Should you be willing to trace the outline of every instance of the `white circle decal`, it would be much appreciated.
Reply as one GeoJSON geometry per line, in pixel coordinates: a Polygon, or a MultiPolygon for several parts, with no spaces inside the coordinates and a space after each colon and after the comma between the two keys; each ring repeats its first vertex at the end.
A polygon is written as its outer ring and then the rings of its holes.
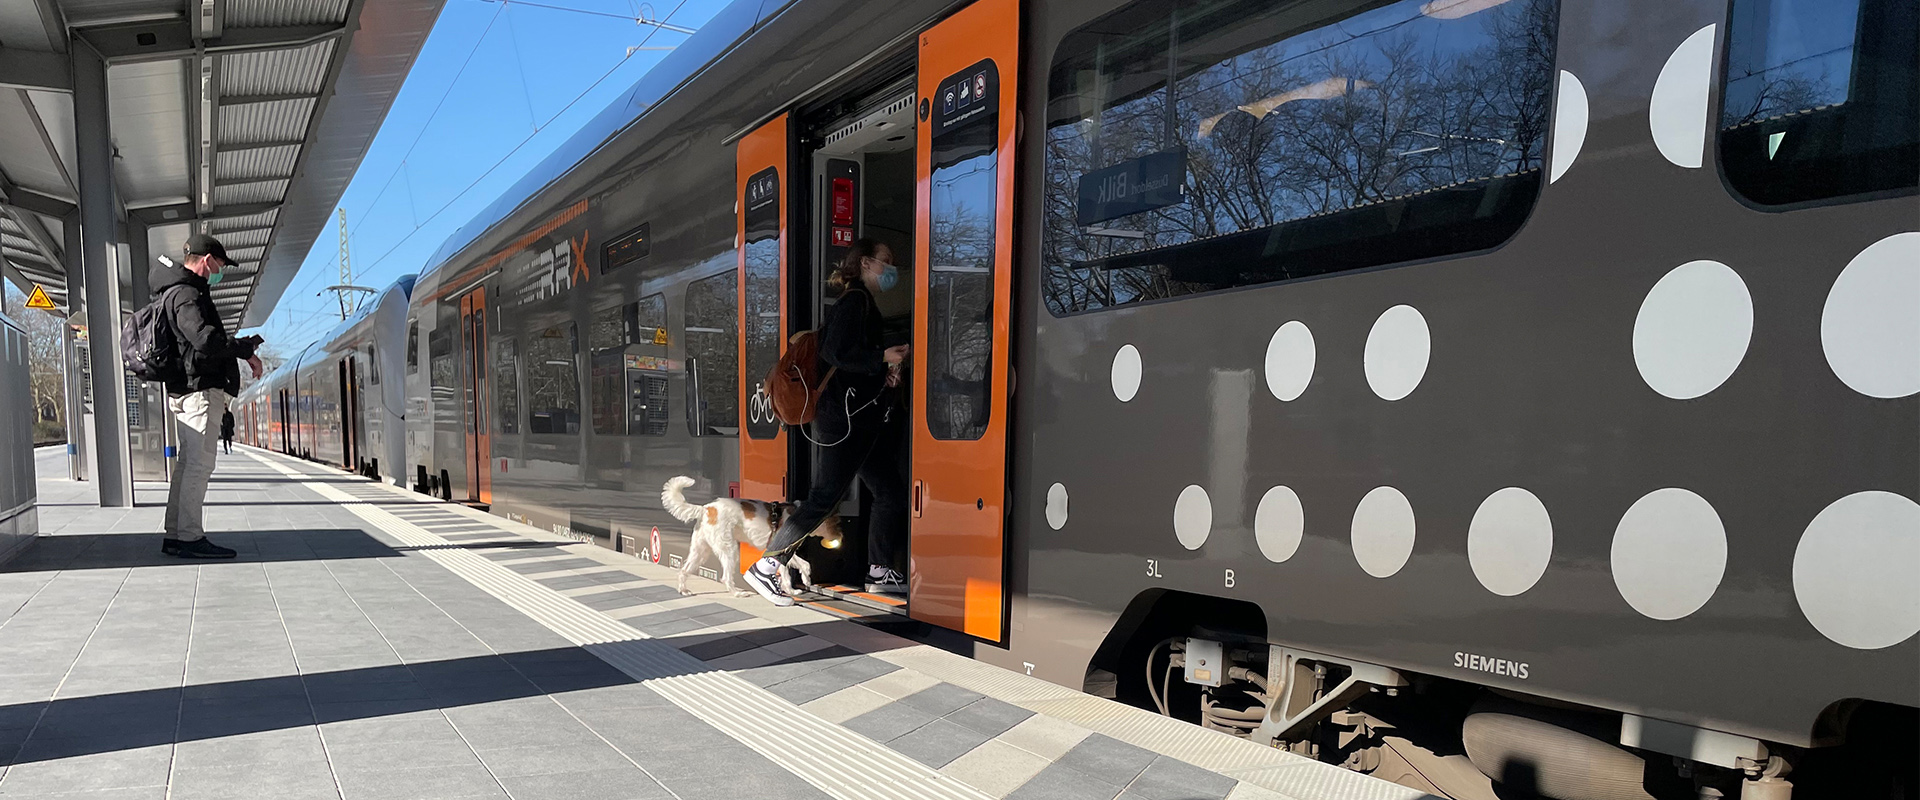
{"type": "Polygon", "coordinates": [[[1699,168],[1703,162],[1710,89],[1713,82],[1713,52],[1715,25],[1708,25],[1692,34],[1677,47],[1663,66],[1653,88],[1649,108],[1650,132],[1658,150],[1670,163],[1687,168],[1699,168]]]}
{"type": "Polygon", "coordinates": [[[1724,575],[1728,551],[1724,526],[1711,505],[1697,494],[1680,488],[1664,488],[1646,495],[1634,503],[1619,522],[1611,547],[1611,567],[1616,586],[1624,599],[1639,613],[1657,620],[1675,620],[1693,614],[1713,596],[1724,575]]]}
{"type": "Polygon", "coordinates": [[[1212,515],[1211,502],[1207,492],[1199,485],[1189,485],[1179,494],[1174,511],[1173,520],[1176,536],[1182,546],[1189,550],[1197,550],[1204,544],[1211,532],[1212,515]]]}
{"type": "Polygon", "coordinates": [[[1698,260],[1673,268],[1652,287],[1642,304],[1634,324],[1632,343],[1635,364],[1647,385],[1663,396],[1682,400],[1700,397],[1717,388],[1733,374],[1746,354],[1753,327],[1753,308],[1750,294],[1737,272],[1716,261],[1698,260]]]}
{"type": "Polygon", "coordinates": [[[1053,483],[1047,493],[1045,511],[1046,521],[1053,530],[1061,530],[1068,521],[1068,492],[1062,483],[1053,483]]]}
{"type": "Polygon", "coordinates": [[[1121,346],[1114,356],[1111,369],[1111,381],[1114,394],[1121,402],[1128,402],[1137,394],[1142,378],[1142,361],[1139,351],[1131,344],[1121,346]]]}
{"type": "Polygon", "coordinates": [[[1559,73],[1559,93],[1556,105],[1551,154],[1550,183],[1558,180],[1573,164],[1583,146],[1589,120],[1588,98],[1583,85],[1576,76],[1562,69],[1559,73]]]}
{"type": "Polygon", "coordinates": [[[1395,401],[1410,395],[1421,381],[1428,366],[1431,350],[1430,332],[1424,317],[1411,306],[1397,305],[1382,313],[1371,328],[1364,351],[1364,369],[1370,388],[1384,400],[1395,401]]]}
{"type": "Polygon", "coordinates": [[[1826,300],[1821,322],[1822,347],[1830,367],[1844,384],[1863,395],[1879,398],[1898,398],[1920,393],[1920,308],[1920,232],[1902,232],[1877,241],[1855,256],[1837,278],[1826,300]]]}
{"type": "Polygon", "coordinates": [[[1269,560],[1277,563],[1286,561],[1294,555],[1302,540],[1304,529],[1304,513],[1298,495],[1289,487],[1277,486],[1266,491],[1257,506],[1254,523],[1256,541],[1262,554],[1269,560]]]}
{"type": "Polygon", "coordinates": [[[1544,573],[1549,563],[1553,547],[1553,534],[1550,516],[1541,501],[1528,490],[1508,486],[1493,493],[1480,506],[1473,517],[1468,532],[1468,556],[1474,574],[1489,591],[1502,596],[1515,596],[1530,590],[1544,573]]]}
{"type": "Polygon", "coordinates": [[[1377,578],[1385,578],[1394,575],[1405,565],[1411,554],[1415,539],[1415,518],[1409,500],[1394,487],[1382,486],[1371,490],[1361,501],[1355,511],[1351,526],[1351,542],[1356,560],[1367,573],[1377,578]]]}
{"type": "Polygon", "coordinates": [[[1305,391],[1312,377],[1316,362],[1316,351],[1314,339],[1308,327],[1300,321],[1289,321],[1278,328],[1270,340],[1265,357],[1266,382],[1271,393],[1281,401],[1294,401],[1305,391]]]}
{"type": "Polygon", "coordinates": [[[1793,586],[1799,606],[1813,626],[1832,641],[1851,648],[1870,650],[1896,645],[1920,633],[1920,582],[1915,579],[1914,566],[1920,563],[1920,504],[1904,496],[1882,491],[1865,491],[1845,497],[1828,506],[1811,521],[1796,547],[1792,569],[1793,586]]]}

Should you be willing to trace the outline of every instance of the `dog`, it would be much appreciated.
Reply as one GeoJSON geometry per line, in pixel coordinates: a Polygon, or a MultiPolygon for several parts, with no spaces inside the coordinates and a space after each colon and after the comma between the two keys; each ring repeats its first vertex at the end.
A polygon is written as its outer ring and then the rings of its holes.
{"type": "MultiPolygon", "coordinates": [[[[738,543],[743,542],[765,551],[782,518],[792,510],[793,504],[729,498],[717,498],[703,505],[695,505],[684,498],[684,490],[697,482],[692,477],[680,476],[666,481],[661,494],[662,509],[684,522],[696,523],[689,552],[679,571],[678,590],[681,595],[693,595],[687,581],[710,555],[719,559],[723,583],[737,596],[744,597],[755,593],[742,583],[738,543]]],[[[843,539],[837,515],[829,515],[809,536],[819,537],[829,550],[839,547],[843,539]]],[[[787,559],[786,565],[800,572],[802,584],[812,584],[810,564],[796,553],[787,559]]],[[[796,592],[790,571],[782,568],[779,575],[790,596],[796,592]]]]}

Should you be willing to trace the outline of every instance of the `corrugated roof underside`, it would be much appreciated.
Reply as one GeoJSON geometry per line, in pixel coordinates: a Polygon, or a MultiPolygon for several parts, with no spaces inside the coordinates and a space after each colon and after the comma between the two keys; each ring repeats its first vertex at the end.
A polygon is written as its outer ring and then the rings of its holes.
{"type": "Polygon", "coordinates": [[[278,214],[278,210],[269,210],[259,213],[242,216],[218,218],[209,223],[209,229],[215,236],[223,236],[230,231],[267,228],[271,228],[275,223],[278,214]]]}
{"type": "Polygon", "coordinates": [[[285,195],[290,181],[285,179],[238,183],[224,183],[215,185],[214,200],[216,206],[279,202],[285,195]]]}
{"type": "Polygon", "coordinates": [[[220,110],[218,140],[222,144],[251,144],[302,140],[316,101],[312,98],[295,99],[230,106],[220,110]]]}
{"type": "Polygon", "coordinates": [[[221,182],[236,182],[287,177],[293,174],[300,146],[282,146],[217,152],[214,177],[221,182]]]}
{"type": "Polygon", "coordinates": [[[227,55],[220,58],[221,93],[228,96],[316,94],[323,88],[335,43],[330,39],[297,49],[260,51],[227,55]]]}
{"type": "Polygon", "coordinates": [[[348,0],[228,0],[225,21],[228,26],[249,27],[266,27],[340,23],[346,19],[348,0]]]}

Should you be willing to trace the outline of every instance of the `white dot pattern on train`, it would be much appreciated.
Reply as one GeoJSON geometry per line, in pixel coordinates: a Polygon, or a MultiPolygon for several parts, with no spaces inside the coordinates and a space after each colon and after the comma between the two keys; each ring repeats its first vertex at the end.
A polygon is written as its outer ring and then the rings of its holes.
{"type": "Polygon", "coordinates": [[[1677,620],[1696,612],[1714,595],[1724,575],[1728,552],[1727,536],[1720,518],[1709,502],[1694,492],[1678,488],[1663,488],[1643,496],[1630,507],[1618,524],[1611,547],[1612,577],[1621,596],[1640,614],[1656,620],[1677,620]]]}
{"type": "Polygon", "coordinates": [[[1514,596],[1524,593],[1538,582],[1548,567],[1553,549],[1553,531],[1550,514],[1535,494],[1518,487],[1507,487],[1492,493],[1477,509],[1469,525],[1467,548],[1470,565],[1476,577],[1485,588],[1497,595],[1514,596]]]}
{"type": "Polygon", "coordinates": [[[1588,99],[1584,86],[1575,75],[1562,69],[1559,73],[1558,91],[1552,140],[1549,182],[1557,182],[1574,163],[1584,143],[1589,121],[1588,99]]]}
{"type": "Polygon", "coordinates": [[[1745,284],[1734,270],[1716,261],[1698,260],[1676,267],[1660,279],[1645,297],[1634,324],[1632,346],[1635,364],[1647,385],[1665,397],[1682,400],[1698,398],[1716,389],[1733,374],[1746,354],[1753,327],[1753,303],[1745,284]]]}
{"type": "Polygon", "coordinates": [[[1275,398],[1284,401],[1292,401],[1299,398],[1308,387],[1314,372],[1317,356],[1314,338],[1309,328],[1302,322],[1294,320],[1280,326],[1269,341],[1265,357],[1265,376],[1268,389],[1275,398]]]}
{"type": "Polygon", "coordinates": [[[1409,500],[1397,488],[1381,485],[1370,491],[1356,507],[1350,529],[1351,543],[1355,558],[1365,572],[1377,578],[1388,578],[1399,572],[1409,559],[1415,542],[1416,520],[1409,500]]]}
{"type": "Polygon", "coordinates": [[[1900,495],[1882,491],[1868,491],[1851,494],[1830,504],[1811,521],[1797,544],[1792,567],[1793,588],[1799,607],[1813,626],[1828,639],[1851,648],[1870,650],[1896,645],[1920,632],[1920,583],[1913,574],[1913,566],[1920,563],[1920,504],[1900,495]]]}
{"type": "Polygon", "coordinates": [[[1176,537],[1181,545],[1189,550],[1197,550],[1206,542],[1211,532],[1213,517],[1212,501],[1205,489],[1197,485],[1188,485],[1179,495],[1174,508],[1173,523],[1176,537]]]}
{"type": "Polygon", "coordinates": [[[1113,359],[1110,376],[1114,395],[1122,402],[1128,402],[1136,395],[1141,383],[1143,366],[1141,356],[1137,348],[1131,344],[1127,344],[1118,349],[1113,359]]]}
{"type": "Polygon", "coordinates": [[[1254,524],[1256,542],[1263,556],[1274,563],[1285,562],[1296,553],[1304,535],[1304,510],[1298,494],[1287,486],[1277,486],[1268,490],[1262,497],[1256,509],[1254,524]]]}
{"type": "Polygon", "coordinates": [[[1397,305],[1382,313],[1373,325],[1366,343],[1363,360],[1365,373],[1370,387],[1377,396],[1389,401],[1397,401],[1410,395],[1422,381],[1428,367],[1431,353],[1430,331],[1423,315],[1410,305],[1397,305]]]}
{"type": "Polygon", "coordinates": [[[1826,299],[1821,322],[1822,348],[1834,374],[1852,390],[1874,398],[1902,398],[1920,392],[1920,305],[1920,232],[1902,232],[1879,240],[1855,256],[1837,278],[1826,299]]]}
{"type": "Polygon", "coordinates": [[[1048,525],[1054,530],[1060,530],[1064,528],[1068,520],[1068,505],[1069,497],[1067,489],[1063,484],[1056,482],[1049,488],[1046,499],[1045,514],[1048,525]]]}
{"type": "Polygon", "coordinates": [[[1686,168],[1702,167],[1706,140],[1710,91],[1714,82],[1713,55],[1716,25],[1707,25],[1685,39],[1673,52],[1663,66],[1654,85],[1649,106],[1650,133],[1659,152],[1671,163],[1686,168]]]}

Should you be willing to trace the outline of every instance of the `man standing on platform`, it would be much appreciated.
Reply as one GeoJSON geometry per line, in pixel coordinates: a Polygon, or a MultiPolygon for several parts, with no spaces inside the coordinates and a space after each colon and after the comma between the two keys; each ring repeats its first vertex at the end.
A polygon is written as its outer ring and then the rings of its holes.
{"type": "Polygon", "coordinates": [[[186,241],[182,266],[163,260],[150,269],[153,302],[161,305],[174,330],[183,371],[165,381],[179,439],[178,463],[169,486],[162,553],[187,558],[233,558],[237,552],[205,540],[203,522],[204,500],[217,455],[219,428],[230,400],[239,390],[238,362],[245,359],[257,379],[263,370],[255,351],[263,340],[258,335],[236,339],[228,336],[211,297],[210,286],[220,280],[222,270],[232,264],[223,245],[211,235],[194,234],[186,241]]]}

